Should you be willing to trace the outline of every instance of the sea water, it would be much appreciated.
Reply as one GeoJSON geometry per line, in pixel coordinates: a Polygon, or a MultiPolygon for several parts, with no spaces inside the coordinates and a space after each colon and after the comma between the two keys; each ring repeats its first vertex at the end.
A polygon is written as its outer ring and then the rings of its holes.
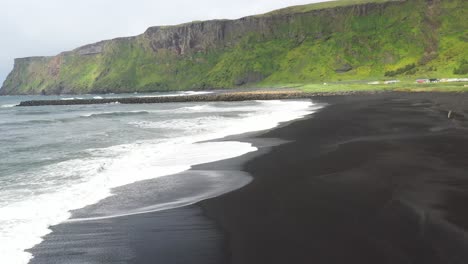
{"type": "MultiPolygon", "coordinates": [[[[67,220],[71,215],[70,211],[85,207],[112,195],[113,188],[144,180],[166,176],[188,170],[194,165],[236,157],[257,150],[249,143],[230,141],[211,141],[230,135],[273,128],[280,123],[303,117],[318,108],[309,101],[304,100],[192,103],[145,104],[135,105],[112,104],[94,105],[22,107],[15,107],[20,101],[35,99],[58,99],[101,98],[118,97],[115,95],[85,95],[81,96],[46,97],[20,97],[14,96],[0,97],[0,263],[28,263],[33,256],[25,251],[41,242],[43,237],[51,232],[49,227],[67,220]]],[[[172,96],[198,94],[196,92],[179,93],[118,95],[127,97],[172,96]]]]}

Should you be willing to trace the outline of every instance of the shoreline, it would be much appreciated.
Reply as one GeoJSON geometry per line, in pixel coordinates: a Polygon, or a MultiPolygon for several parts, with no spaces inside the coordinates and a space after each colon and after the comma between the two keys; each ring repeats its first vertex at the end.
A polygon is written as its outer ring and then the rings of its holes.
{"type": "Polygon", "coordinates": [[[250,184],[226,194],[185,207],[158,212],[108,219],[102,222],[71,226],[64,223],[55,227],[44,243],[32,250],[36,256],[31,263],[48,263],[52,260],[80,260],[87,263],[153,263],[155,259],[169,263],[337,263],[406,263],[465,263],[468,258],[467,218],[463,204],[468,201],[468,191],[463,183],[468,180],[463,173],[468,167],[462,160],[468,156],[467,118],[466,95],[408,94],[395,93],[345,97],[336,96],[320,98],[319,102],[329,104],[309,117],[287,123],[266,132],[234,136],[235,140],[253,143],[257,152],[232,159],[194,166],[186,175],[199,170],[234,170],[247,171],[254,179],[250,184]],[[457,114],[452,120],[447,118],[448,110],[454,110],[457,114]],[[112,232],[117,232],[122,241],[113,239],[112,232]],[[453,173],[446,180],[442,170],[453,173]],[[451,166],[441,165],[441,161],[450,162],[451,166]],[[97,230],[102,238],[93,237],[97,230]],[[120,254],[125,249],[131,256],[120,254]],[[90,243],[96,248],[90,250],[90,243]]]}
{"type": "MultiPolygon", "coordinates": [[[[216,169],[203,169],[195,165],[188,171],[183,172],[159,178],[142,181],[113,189],[113,195],[94,204],[72,211],[72,217],[66,221],[51,227],[52,233],[44,237],[43,242],[28,251],[36,257],[30,263],[48,263],[50,256],[47,252],[60,249],[62,245],[54,243],[58,240],[70,241],[71,246],[66,249],[70,251],[87,245],[80,244],[80,239],[71,238],[74,231],[81,233],[86,229],[101,225],[108,222],[119,224],[123,223],[127,219],[134,219],[155,213],[157,219],[160,211],[175,210],[182,214],[194,212],[201,209],[192,210],[192,205],[201,200],[212,198],[242,187],[251,181],[251,177],[240,171],[240,165],[231,164],[231,166],[223,166],[216,169]],[[133,207],[126,204],[137,201],[133,207]],[[119,204],[125,206],[120,209],[119,204]],[[191,202],[191,198],[196,199],[191,202]],[[120,210],[125,208],[129,210],[120,210]]],[[[204,144],[210,142],[241,141],[234,138],[229,140],[229,136],[205,141],[199,141],[194,144],[204,144]]],[[[305,106],[303,111],[311,113],[315,108],[308,110],[310,103],[301,100],[297,102],[305,106]]],[[[261,131],[240,134],[239,138],[243,138],[248,133],[261,133],[275,128],[270,128],[271,123],[261,131]]],[[[55,252],[53,259],[58,259],[63,263],[68,255],[64,257],[60,252],[55,252]]],[[[187,225],[196,225],[201,222],[194,217],[187,220],[187,225]]],[[[113,250],[103,246],[99,248],[104,253],[113,250]]],[[[247,153],[240,156],[256,155],[257,151],[247,153]]],[[[277,118],[271,118],[271,120],[286,120],[281,115],[277,118]]],[[[294,121],[287,118],[288,122],[278,121],[279,125],[294,121]]],[[[206,222],[210,225],[210,221],[205,219],[201,221],[206,222]]],[[[251,132],[256,127],[254,123],[254,127],[250,127],[251,132]]],[[[92,240],[99,239],[93,236],[92,240]]],[[[288,113],[288,108],[283,110],[288,113]]],[[[297,115],[302,118],[303,114],[297,115]]],[[[122,243],[127,243],[124,239],[122,243]]],[[[233,160],[237,158],[227,160],[233,160]]]]}

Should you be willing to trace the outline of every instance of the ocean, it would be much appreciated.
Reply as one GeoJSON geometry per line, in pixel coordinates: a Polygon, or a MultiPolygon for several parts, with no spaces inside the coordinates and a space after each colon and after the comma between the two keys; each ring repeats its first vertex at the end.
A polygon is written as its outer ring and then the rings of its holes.
{"type": "MultiPolygon", "coordinates": [[[[72,215],[71,211],[91,205],[113,195],[114,188],[145,180],[176,174],[190,169],[193,165],[207,163],[235,157],[258,150],[249,143],[233,141],[212,141],[231,135],[274,128],[280,123],[304,117],[320,107],[307,100],[261,101],[233,102],[147,104],[133,105],[112,104],[69,106],[14,107],[21,101],[35,99],[58,99],[145,96],[174,96],[195,94],[204,92],[181,92],[160,94],[95,95],[73,96],[12,96],[0,97],[0,263],[18,264],[27,263],[33,256],[26,251],[41,242],[43,237],[52,231],[48,228],[68,220],[72,215]]],[[[192,195],[181,202],[139,207],[137,202],[117,212],[108,211],[99,218],[113,217],[150,210],[161,210],[193,203],[210,196],[192,195]]]]}

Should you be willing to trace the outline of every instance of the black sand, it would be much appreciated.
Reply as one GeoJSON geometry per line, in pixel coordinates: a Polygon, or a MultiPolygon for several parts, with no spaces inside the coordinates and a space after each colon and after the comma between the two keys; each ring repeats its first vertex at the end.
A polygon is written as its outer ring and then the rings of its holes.
{"type": "MultiPolygon", "coordinates": [[[[224,263],[248,264],[252,263],[385,264],[413,263],[430,264],[468,263],[468,94],[393,94],[320,98],[331,105],[307,119],[271,131],[251,140],[262,143],[262,138],[278,138],[290,141],[246,162],[243,168],[255,178],[252,183],[236,191],[186,207],[173,210],[109,219],[105,223],[65,224],[57,226],[44,242],[33,250],[36,256],[34,263],[224,263]],[[76,237],[87,237],[93,237],[77,246],[76,237]],[[451,109],[454,113],[452,120],[446,117],[451,109]],[[96,239],[98,233],[102,239],[96,239]]],[[[226,164],[244,163],[245,157],[238,159],[200,166],[204,169],[226,169],[226,164]]]]}
{"type": "Polygon", "coordinates": [[[209,217],[220,223],[229,237],[231,263],[320,263],[325,264],[428,263],[468,263],[468,162],[468,123],[463,115],[458,115],[454,121],[447,118],[448,109],[456,108],[466,115],[467,95],[435,95],[429,94],[409,95],[391,94],[393,95],[344,98],[329,98],[331,105],[309,119],[267,133],[262,137],[277,137],[295,142],[275,148],[271,152],[247,163],[245,169],[255,177],[254,182],[242,189],[202,203],[209,217]]]}

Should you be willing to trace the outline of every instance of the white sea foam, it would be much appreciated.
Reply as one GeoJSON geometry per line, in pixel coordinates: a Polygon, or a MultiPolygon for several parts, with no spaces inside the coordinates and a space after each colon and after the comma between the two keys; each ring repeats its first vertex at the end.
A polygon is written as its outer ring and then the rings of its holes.
{"type": "Polygon", "coordinates": [[[186,96],[197,95],[210,94],[214,92],[204,91],[184,91],[186,92],[181,92],[168,94],[156,95],[150,95],[136,96],[139,97],[145,98],[160,97],[169,97],[186,96]]]}
{"type": "Polygon", "coordinates": [[[212,109],[214,109],[214,108],[207,105],[195,105],[197,106],[185,107],[181,108],[180,110],[197,111],[212,109]]]}
{"type": "Polygon", "coordinates": [[[113,116],[121,116],[132,115],[147,114],[151,112],[147,111],[144,111],[136,110],[134,111],[111,111],[99,112],[95,112],[83,114],[82,114],[79,116],[85,118],[90,117],[94,117],[113,116]]]}
{"type": "Polygon", "coordinates": [[[85,98],[79,97],[64,97],[59,99],[65,101],[76,100],[80,100],[85,98]]]}
{"type": "Polygon", "coordinates": [[[210,94],[214,92],[206,91],[185,91],[187,92],[183,92],[182,94],[187,95],[195,95],[210,94]]]}
{"type": "Polygon", "coordinates": [[[159,95],[162,97],[167,97],[184,96],[201,95],[206,94],[210,94],[214,92],[202,91],[184,91],[186,92],[181,92],[174,94],[159,95]]]}
{"type": "Polygon", "coordinates": [[[9,108],[14,107],[18,104],[7,104],[3,105],[0,105],[0,108],[9,108]]]}
{"type": "MultiPolygon", "coordinates": [[[[41,242],[43,236],[50,233],[49,226],[57,224],[64,221],[70,217],[70,210],[75,210],[96,202],[111,195],[111,188],[117,187],[139,181],[176,173],[188,170],[192,164],[206,163],[238,156],[257,149],[246,143],[232,142],[193,144],[186,138],[163,143],[151,142],[140,142],[136,144],[113,147],[106,150],[106,156],[95,157],[87,160],[72,160],[49,167],[38,173],[51,174],[67,183],[61,186],[51,186],[51,190],[60,187],[51,193],[33,194],[27,199],[23,196],[21,200],[14,202],[10,202],[0,208],[0,221],[1,225],[0,242],[0,255],[3,263],[27,263],[31,255],[23,251],[41,242]],[[82,179],[72,180],[79,175],[82,179]],[[70,178],[66,181],[62,178],[70,178]]],[[[16,200],[13,196],[10,200],[16,200]]]]}
{"type": "Polygon", "coordinates": [[[90,205],[112,195],[112,188],[144,180],[173,174],[187,170],[193,165],[227,159],[257,150],[251,144],[238,142],[214,142],[198,143],[235,134],[270,129],[283,122],[303,117],[313,111],[309,101],[265,101],[253,106],[229,107],[217,107],[202,105],[189,109],[180,109],[180,111],[194,110],[220,112],[236,111],[240,109],[247,112],[231,117],[212,115],[190,119],[179,119],[157,122],[133,123],[133,125],[149,128],[174,128],[183,131],[176,137],[164,140],[147,140],[100,149],[89,150],[88,158],[71,160],[47,166],[35,171],[37,184],[41,186],[41,192],[26,191],[19,194],[17,188],[0,192],[0,254],[2,263],[17,264],[28,263],[33,256],[25,251],[41,242],[43,237],[51,232],[49,227],[65,221],[71,216],[70,211],[90,205]]]}

